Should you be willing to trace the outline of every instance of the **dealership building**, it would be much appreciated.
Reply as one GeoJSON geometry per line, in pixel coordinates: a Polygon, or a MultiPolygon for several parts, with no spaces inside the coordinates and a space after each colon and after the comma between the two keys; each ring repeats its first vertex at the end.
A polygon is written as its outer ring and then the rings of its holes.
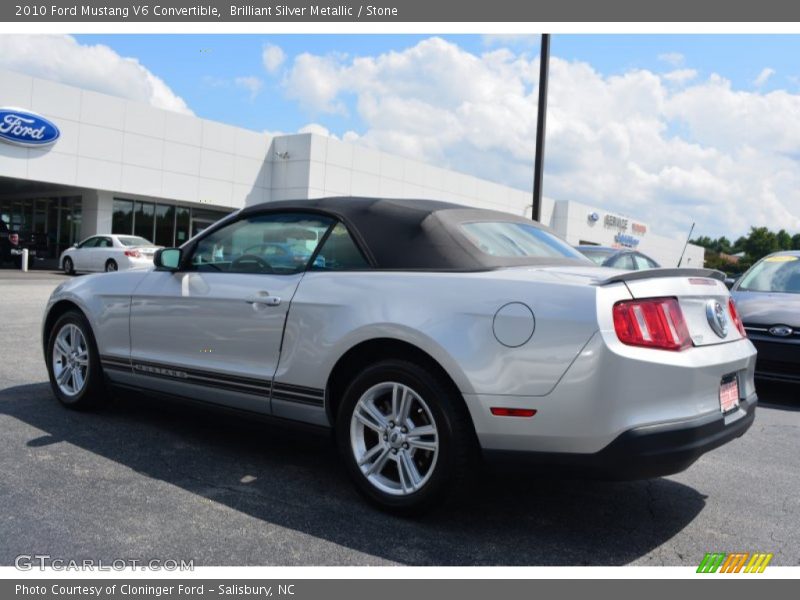
{"type": "MultiPolygon", "coordinates": [[[[524,215],[531,211],[531,193],[406,158],[316,134],[270,135],[196,117],[154,108],[148,105],[10,71],[0,70],[0,214],[8,229],[34,240],[40,266],[53,267],[61,251],[86,237],[100,233],[136,234],[165,246],[178,245],[229,212],[250,204],[289,199],[348,196],[437,199],[524,215]]],[[[636,248],[666,266],[676,265],[683,249],[683,241],[655,234],[644,221],[565,199],[543,199],[542,220],[572,244],[584,243],[636,248]]],[[[703,248],[689,245],[682,265],[703,266],[703,248]]]]}

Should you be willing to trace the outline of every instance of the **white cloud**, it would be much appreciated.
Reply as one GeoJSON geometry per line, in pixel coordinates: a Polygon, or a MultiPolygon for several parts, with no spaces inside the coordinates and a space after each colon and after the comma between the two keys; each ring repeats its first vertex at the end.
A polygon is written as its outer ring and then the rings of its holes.
{"type": "Polygon", "coordinates": [[[663,79],[672,83],[679,84],[684,84],[696,78],[699,73],[693,69],[676,69],[662,75],[663,79]]]}
{"type": "MultiPolygon", "coordinates": [[[[570,199],[623,212],[650,223],[655,231],[682,236],[692,221],[698,221],[698,234],[738,236],[752,224],[800,230],[800,95],[778,90],[767,94],[733,89],[729,81],[715,75],[701,81],[691,72],[659,74],[645,69],[605,77],[587,63],[553,58],[551,64],[546,160],[545,194],[556,199],[570,199]]],[[[538,59],[503,48],[476,55],[442,39],[430,38],[404,50],[359,57],[303,54],[295,59],[284,80],[285,93],[316,115],[356,113],[362,125],[342,138],[530,190],[536,126],[538,59]]]]}
{"type": "Polygon", "coordinates": [[[658,59],[661,61],[671,65],[674,67],[678,67],[684,63],[685,58],[683,54],[676,52],[670,52],[666,53],[658,54],[658,59]]]}
{"type": "Polygon", "coordinates": [[[234,78],[234,84],[239,87],[247,91],[251,101],[257,97],[264,85],[262,80],[255,76],[242,76],[234,78]]]}
{"type": "Polygon", "coordinates": [[[763,69],[755,79],[753,83],[756,87],[760,87],[764,85],[771,76],[775,74],[775,70],[768,67],[763,69]]]}
{"type": "Polygon", "coordinates": [[[268,44],[263,47],[262,54],[262,59],[263,65],[266,71],[273,74],[276,73],[284,62],[286,57],[284,51],[278,46],[272,44],[268,44]]]}
{"type": "Polygon", "coordinates": [[[166,83],[133,58],[122,57],[106,45],[86,45],[78,43],[71,35],[1,35],[0,40],[0,66],[15,71],[149,104],[156,107],[186,114],[193,114],[183,99],[172,91],[166,83]]]}
{"type": "Polygon", "coordinates": [[[488,47],[497,46],[527,48],[540,48],[542,35],[540,34],[487,34],[482,36],[482,41],[483,45],[488,47]]]}

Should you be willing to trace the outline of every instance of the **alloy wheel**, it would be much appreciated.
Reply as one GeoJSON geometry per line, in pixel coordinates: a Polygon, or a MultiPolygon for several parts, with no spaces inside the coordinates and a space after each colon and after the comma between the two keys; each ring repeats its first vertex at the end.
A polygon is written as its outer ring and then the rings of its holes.
{"type": "Polygon", "coordinates": [[[433,474],[439,453],[439,435],[431,410],[423,398],[409,386],[395,382],[384,382],[373,386],[364,392],[357,402],[352,414],[350,428],[350,439],[352,451],[359,469],[369,483],[379,490],[392,495],[406,496],[418,491],[426,484],[433,474]]]}
{"type": "Polygon", "coordinates": [[[52,365],[54,378],[61,392],[68,396],[75,396],[83,390],[86,384],[89,365],[89,353],[87,341],[79,327],[69,322],[59,332],[53,345],[52,365]]]}

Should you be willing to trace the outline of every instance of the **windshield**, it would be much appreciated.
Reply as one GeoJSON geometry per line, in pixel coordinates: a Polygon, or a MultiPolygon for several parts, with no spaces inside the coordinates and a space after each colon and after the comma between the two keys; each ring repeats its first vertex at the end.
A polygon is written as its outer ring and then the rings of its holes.
{"type": "Polygon", "coordinates": [[[461,227],[469,241],[486,254],[498,257],[528,257],[586,259],[582,254],[554,235],[533,225],[511,221],[507,222],[485,222],[463,223],[461,227]]]}
{"type": "Polygon", "coordinates": [[[154,247],[155,245],[151,242],[142,237],[134,236],[118,236],[118,239],[123,246],[130,247],[154,247]]]}
{"type": "Polygon", "coordinates": [[[789,255],[769,256],[755,265],[744,277],[738,289],[742,291],[773,292],[782,293],[800,293],[800,257],[789,255]]]}

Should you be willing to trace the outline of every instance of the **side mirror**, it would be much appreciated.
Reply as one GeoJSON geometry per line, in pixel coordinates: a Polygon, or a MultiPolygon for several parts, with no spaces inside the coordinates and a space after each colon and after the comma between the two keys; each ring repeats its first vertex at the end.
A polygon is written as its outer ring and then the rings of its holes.
{"type": "Polygon", "coordinates": [[[72,248],[76,248],[78,247],[78,243],[77,242],[73,244],[72,247],[72,248]]]}
{"type": "Polygon", "coordinates": [[[182,259],[182,250],[179,248],[163,248],[156,251],[154,255],[153,261],[156,269],[171,271],[177,271],[180,267],[182,259]]]}

